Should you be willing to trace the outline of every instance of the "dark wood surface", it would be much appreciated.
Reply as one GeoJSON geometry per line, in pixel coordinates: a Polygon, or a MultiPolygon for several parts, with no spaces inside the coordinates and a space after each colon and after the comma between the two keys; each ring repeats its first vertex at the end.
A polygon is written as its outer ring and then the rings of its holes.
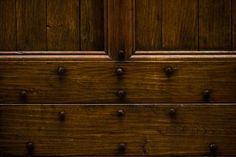
{"type": "Polygon", "coordinates": [[[22,51],[22,50],[29,51],[43,51],[47,50],[47,45],[46,24],[46,0],[16,0],[16,9],[17,33],[13,32],[15,36],[16,34],[17,36],[17,50],[22,51]]]}
{"type": "Polygon", "coordinates": [[[105,49],[110,45],[109,52],[112,58],[117,58],[116,53],[121,49],[127,50],[127,57],[131,55],[135,50],[147,50],[151,51],[156,50],[228,50],[235,49],[235,6],[235,2],[230,0],[218,0],[216,4],[214,0],[176,0],[168,0],[164,1],[160,0],[136,1],[132,0],[128,1],[110,1],[72,0],[68,1],[62,0],[45,1],[29,0],[25,1],[1,0],[1,15],[0,13],[1,24],[0,28],[1,42],[0,50],[15,50],[24,51],[28,50],[37,51],[49,50],[68,51],[73,50],[77,51],[81,50],[86,51],[101,51],[105,49]],[[109,42],[104,49],[104,38],[107,38],[106,43],[109,42]],[[117,7],[111,8],[112,5],[117,7]]]}
{"type": "Polygon", "coordinates": [[[79,50],[88,51],[104,51],[104,9],[103,0],[98,0],[94,1],[90,0],[48,0],[50,1],[42,0],[1,0],[0,5],[0,51],[40,51],[45,55],[47,50],[52,51],[81,51],[79,50]]]}
{"type": "Polygon", "coordinates": [[[236,155],[236,129],[235,125],[236,117],[236,111],[235,104],[183,104],[175,105],[163,104],[161,105],[68,105],[60,106],[56,105],[22,106],[0,106],[0,120],[1,124],[0,135],[0,149],[2,153],[13,155],[24,155],[27,153],[26,142],[33,142],[35,146],[34,153],[35,156],[65,156],[88,155],[179,155],[209,155],[209,144],[213,143],[217,144],[218,148],[217,155],[236,155]],[[119,152],[118,145],[124,142],[127,146],[124,152],[119,152]],[[58,112],[64,112],[65,116],[63,120],[58,117],[58,112]],[[170,109],[176,109],[176,116],[170,116],[170,109]],[[124,112],[123,117],[116,112],[120,110],[124,112]]]}
{"type": "Polygon", "coordinates": [[[105,25],[108,25],[106,26],[107,32],[107,50],[108,54],[112,57],[110,58],[118,60],[120,59],[119,54],[120,50],[124,52],[124,57],[120,57],[126,59],[130,57],[133,53],[135,51],[134,46],[134,16],[135,8],[134,4],[134,0],[105,0],[106,11],[107,13],[105,18],[107,19],[105,25]]]}
{"type": "Polygon", "coordinates": [[[232,19],[231,12],[231,0],[218,0],[216,4],[216,0],[200,0],[199,3],[199,9],[200,7],[199,16],[199,37],[200,35],[199,41],[199,45],[200,49],[207,50],[217,49],[220,50],[222,49],[227,50],[231,50],[231,39],[232,34],[231,27],[231,17],[232,19]]]}
{"type": "Polygon", "coordinates": [[[0,3],[0,41],[0,50],[5,51],[12,51],[16,50],[16,19],[16,7],[15,0],[1,0],[0,3]]]}
{"type": "Polygon", "coordinates": [[[79,0],[51,0],[47,1],[47,22],[48,44],[48,50],[59,50],[63,51],[68,50],[74,51],[76,50],[80,50],[80,22],[79,24],[80,18],[80,5],[79,0]]]}
{"type": "Polygon", "coordinates": [[[0,57],[0,103],[22,103],[20,93],[25,90],[27,93],[26,103],[55,103],[59,104],[68,103],[150,103],[165,102],[180,103],[187,102],[191,103],[196,102],[204,102],[203,93],[206,89],[211,91],[209,102],[236,102],[236,75],[235,71],[236,65],[236,55],[223,55],[219,56],[207,55],[209,56],[182,55],[169,57],[168,55],[163,55],[148,57],[137,55],[129,61],[118,63],[111,61],[106,57],[99,59],[99,56],[92,58],[84,57],[84,62],[82,57],[71,56],[70,58],[47,56],[43,57],[31,56],[25,57],[21,56],[17,57],[0,57]],[[119,77],[116,73],[116,69],[120,67],[124,69],[124,75],[119,77]],[[118,90],[124,90],[126,94],[125,98],[120,98],[117,94],[118,90]],[[175,70],[170,76],[166,74],[165,69],[170,67],[175,70]],[[58,67],[65,67],[65,74],[57,74],[58,67]]]}
{"type": "Polygon", "coordinates": [[[67,157],[88,155],[113,156],[131,155],[136,156],[232,156],[236,156],[236,55],[236,0],[231,0],[0,0],[0,153],[0,157],[25,156],[54,156],[67,157]]]}
{"type": "Polygon", "coordinates": [[[164,0],[163,3],[163,10],[162,35],[163,49],[182,50],[197,50],[198,48],[198,1],[196,0],[164,0]]]}

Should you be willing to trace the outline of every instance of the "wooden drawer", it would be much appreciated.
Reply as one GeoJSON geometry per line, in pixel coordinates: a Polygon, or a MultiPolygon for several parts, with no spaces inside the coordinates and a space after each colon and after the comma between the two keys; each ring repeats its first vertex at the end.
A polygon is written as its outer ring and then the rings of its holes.
{"type": "Polygon", "coordinates": [[[45,104],[86,103],[198,103],[203,102],[228,103],[236,102],[236,59],[235,55],[221,55],[217,56],[207,55],[201,55],[197,56],[191,55],[184,55],[180,56],[172,55],[161,55],[154,57],[147,57],[143,59],[138,55],[125,62],[113,62],[106,56],[95,57],[98,61],[94,62],[94,57],[72,56],[62,56],[58,57],[52,56],[39,56],[18,56],[12,57],[3,55],[0,59],[0,103],[10,104],[8,103],[20,104],[18,103],[45,104]],[[124,73],[119,75],[116,72],[118,68],[123,69],[124,73]],[[202,96],[205,91],[210,92],[202,96]]]}
{"type": "Polygon", "coordinates": [[[1,126],[0,133],[0,152],[5,155],[24,155],[31,153],[36,156],[54,156],[105,155],[178,155],[200,156],[207,155],[236,155],[236,111],[235,104],[205,104],[207,105],[196,104],[174,105],[163,104],[159,105],[26,105],[12,105],[0,106],[0,122],[1,126]],[[217,144],[217,152],[209,151],[209,144],[217,144]],[[34,145],[33,151],[27,150],[27,143],[31,141],[34,145]],[[125,148],[121,147],[120,144],[125,144],[125,148]],[[59,116],[60,111],[64,113],[59,116]]]}

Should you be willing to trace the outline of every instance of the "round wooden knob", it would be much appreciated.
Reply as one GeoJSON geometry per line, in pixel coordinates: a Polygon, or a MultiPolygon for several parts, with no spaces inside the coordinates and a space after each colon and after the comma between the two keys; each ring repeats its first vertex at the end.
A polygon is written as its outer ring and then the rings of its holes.
{"type": "Polygon", "coordinates": [[[123,76],[125,72],[123,68],[120,67],[116,69],[116,72],[117,76],[123,76]]]}
{"type": "Polygon", "coordinates": [[[124,99],[126,96],[126,92],[123,90],[119,90],[117,93],[117,95],[120,99],[124,99]]]}
{"type": "Polygon", "coordinates": [[[66,115],[64,111],[62,111],[58,113],[58,117],[60,121],[64,121],[65,119],[65,117],[66,115]]]}
{"type": "Polygon", "coordinates": [[[123,117],[125,114],[124,110],[118,110],[117,113],[118,117],[123,117]]]}
{"type": "Polygon", "coordinates": [[[169,110],[169,113],[170,117],[174,118],[175,116],[176,118],[176,109],[172,108],[169,110]]]}
{"type": "Polygon", "coordinates": [[[126,150],[126,146],[127,148],[126,144],[122,143],[121,142],[118,146],[118,149],[120,153],[124,153],[126,150]]]}
{"type": "Polygon", "coordinates": [[[34,143],[30,142],[29,141],[26,145],[26,146],[28,153],[28,154],[32,154],[34,150],[35,146],[34,147],[34,143]]]}
{"type": "Polygon", "coordinates": [[[207,89],[208,90],[203,91],[203,99],[205,102],[209,102],[210,100],[211,95],[211,91],[207,89]]]}
{"type": "Polygon", "coordinates": [[[119,60],[125,60],[125,51],[123,50],[119,50],[118,55],[119,60]]]}
{"type": "Polygon", "coordinates": [[[167,77],[171,77],[174,73],[175,72],[175,68],[171,67],[166,67],[165,70],[164,70],[167,77]]]}
{"type": "Polygon", "coordinates": [[[60,67],[59,66],[57,71],[58,75],[60,75],[60,76],[64,75],[66,70],[65,69],[65,68],[61,66],[60,67]]]}
{"type": "Polygon", "coordinates": [[[209,149],[211,154],[216,154],[217,152],[218,147],[217,146],[215,143],[213,143],[209,145],[209,149]]]}
{"type": "Polygon", "coordinates": [[[27,100],[27,91],[24,90],[20,92],[20,97],[21,101],[26,102],[27,100]]]}

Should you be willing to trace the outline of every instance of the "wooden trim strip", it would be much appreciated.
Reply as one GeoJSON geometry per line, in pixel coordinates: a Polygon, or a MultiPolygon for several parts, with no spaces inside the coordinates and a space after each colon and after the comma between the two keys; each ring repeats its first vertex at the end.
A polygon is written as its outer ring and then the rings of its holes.
{"type": "Polygon", "coordinates": [[[236,51],[137,51],[136,50],[135,55],[212,55],[217,54],[215,55],[219,55],[223,54],[221,55],[232,54],[236,54],[236,51]]]}
{"type": "Polygon", "coordinates": [[[46,55],[106,55],[106,52],[102,51],[0,51],[0,56],[3,55],[43,55],[41,56],[46,55]]]}
{"type": "Polygon", "coordinates": [[[123,60],[127,59],[132,55],[135,50],[134,41],[135,40],[134,35],[134,20],[135,4],[134,0],[105,0],[105,20],[106,18],[105,23],[106,46],[107,46],[106,50],[107,50],[110,57],[115,60],[123,60]],[[123,52],[125,53],[120,54],[118,53],[123,52]]]}

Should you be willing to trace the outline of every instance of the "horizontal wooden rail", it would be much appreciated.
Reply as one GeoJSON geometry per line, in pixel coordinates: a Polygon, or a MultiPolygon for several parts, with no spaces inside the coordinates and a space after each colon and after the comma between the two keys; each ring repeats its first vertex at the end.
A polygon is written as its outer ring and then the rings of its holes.
{"type": "Polygon", "coordinates": [[[236,119],[236,111],[235,104],[213,104],[209,105],[195,104],[181,104],[171,105],[167,104],[153,105],[144,105],[26,105],[8,105],[0,106],[0,120],[1,124],[0,135],[0,152],[9,155],[20,155],[25,156],[28,152],[36,156],[55,156],[104,155],[160,155],[201,156],[213,154],[216,155],[236,155],[236,129],[235,125],[236,119]],[[217,146],[217,150],[211,150],[208,146],[213,143],[217,146]],[[29,142],[34,145],[34,149],[30,151],[29,142]],[[121,149],[121,144],[124,144],[124,148],[121,149]]]}
{"type": "Polygon", "coordinates": [[[29,55],[30,56],[0,56],[0,103],[30,103],[34,104],[41,103],[54,103],[58,104],[71,103],[163,103],[167,102],[174,103],[198,103],[202,102],[229,103],[236,102],[236,55],[205,55],[201,56],[191,55],[177,55],[175,56],[161,55],[153,57],[144,57],[137,55],[131,58],[131,61],[121,63],[112,61],[105,55],[98,58],[93,56],[82,56],[84,57],[72,56],[68,57],[64,56],[43,56],[45,57],[29,55]]]}

